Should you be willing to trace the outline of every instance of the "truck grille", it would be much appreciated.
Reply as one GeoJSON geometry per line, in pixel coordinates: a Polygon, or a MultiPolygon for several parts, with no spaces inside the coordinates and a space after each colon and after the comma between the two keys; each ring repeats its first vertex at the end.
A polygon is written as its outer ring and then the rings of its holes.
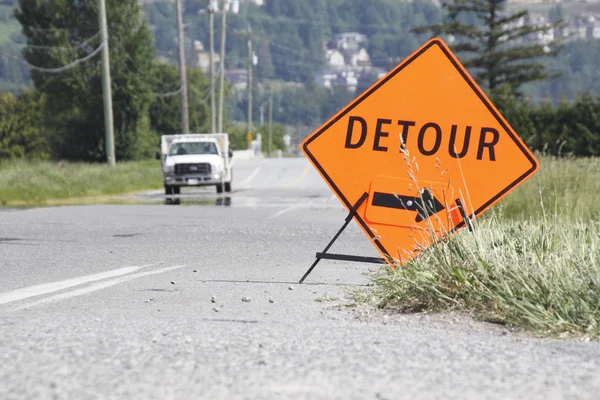
{"type": "Polygon", "coordinates": [[[176,164],[174,169],[175,175],[198,174],[211,174],[211,165],[208,163],[199,163],[197,164],[176,164]]]}

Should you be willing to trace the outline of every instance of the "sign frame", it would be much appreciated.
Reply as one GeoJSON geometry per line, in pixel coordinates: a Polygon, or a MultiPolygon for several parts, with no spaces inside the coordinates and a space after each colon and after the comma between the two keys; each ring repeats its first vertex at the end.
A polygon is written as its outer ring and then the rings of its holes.
{"type": "Polygon", "coordinates": [[[310,144],[326,132],[335,124],[382,87],[389,81],[435,45],[439,48],[489,112],[530,163],[531,167],[516,179],[499,191],[469,215],[464,208],[460,211],[462,215],[461,221],[439,238],[441,240],[465,227],[471,228],[471,219],[477,218],[522,182],[539,170],[539,164],[532,153],[514,131],[460,62],[440,38],[432,38],[411,55],[390,71],[363,93],[349,103],[314,132],[304,139],[302,143],[302,151],[338,198],[364,231],[385,257],[385,261],[393,268],[394,262],[390,252],[385,248],[360,214],[352,211],[358,199],[348,199],[329,175],[310,149],[310,144]]]}

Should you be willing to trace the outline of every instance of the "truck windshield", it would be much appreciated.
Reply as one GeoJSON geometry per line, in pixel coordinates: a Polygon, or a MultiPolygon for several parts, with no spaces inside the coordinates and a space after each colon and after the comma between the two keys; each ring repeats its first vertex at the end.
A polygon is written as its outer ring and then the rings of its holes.
{"type": "Polygon", "coordinates": [[[170,150],[169,155],[196,155],[201,154],[218,155],[218,151],[216,146],[214,142],[182,142],[180,143],[176,143],[172,145],[170,150]]]}

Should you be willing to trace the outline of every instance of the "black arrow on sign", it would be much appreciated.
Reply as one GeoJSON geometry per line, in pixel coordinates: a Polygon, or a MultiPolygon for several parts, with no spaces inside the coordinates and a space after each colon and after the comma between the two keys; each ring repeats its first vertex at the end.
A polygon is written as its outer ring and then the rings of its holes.
{"type": "Polygon", "coordinates": [[[406,196],[387,193],[375,192],[373,197],[372,204],[374,206],[397,209],[417,212],[416,222],[420,222],[428,218],[445,209],[445,207],[433,195],[430,190],[422,189],[420,197],[406,196]]]}

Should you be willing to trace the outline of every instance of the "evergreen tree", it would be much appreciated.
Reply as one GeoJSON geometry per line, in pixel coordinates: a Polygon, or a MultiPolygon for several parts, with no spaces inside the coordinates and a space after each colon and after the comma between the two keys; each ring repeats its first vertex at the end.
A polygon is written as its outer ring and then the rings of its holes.
{"type": "Polygon", "coordinates": [[[506,12],[507,0],[446,0],[442,5],[447,12],[446,20],[441,23],[413,28],[413,32],[419,33],[430,32],[435,36],[442,35],[455,38],[457,43],[452,46],[454,52],[472,55],[462,61],[466,68],[474,68],[476,80],[492,92],[504,84],[508,84],[517,95],[521,86],[528,82],[551,78],[543,64],[537,62],[540,58],[557,54],[562,46],[556,45],[548,46],[529,42],[530,38],[553,31],[560,26],[560,22],[539,26],[530,22],[528,11],[506,12]]]}
{"type": "MultiPolygon", "coordinates": [[[[106,0],[112,84],[115,144],[117,160],[129,159],[146,155],[139,152],[148,147],[144,140],[150,140],[148,110],[152,98],[150,80],[155,51],[151,33],[145,20],[138,0],[106,0]]],[[[88,61],[58,73],[33,70],[31,76],[36,89],[45,94],[47,127],[52,131],[51,141],[55,148],[55,156],[72,160],[105,161],[103,95],[101,82],[100,56],[96,55],[88,61]]],[[[98,3],[94,1],[64,0],[20,0],[14,14],[21,24],[27,42],[22,54],[29,64],[44,68],[56,68],[85,57],[100,45],[98,14],[98,3]]]]}

